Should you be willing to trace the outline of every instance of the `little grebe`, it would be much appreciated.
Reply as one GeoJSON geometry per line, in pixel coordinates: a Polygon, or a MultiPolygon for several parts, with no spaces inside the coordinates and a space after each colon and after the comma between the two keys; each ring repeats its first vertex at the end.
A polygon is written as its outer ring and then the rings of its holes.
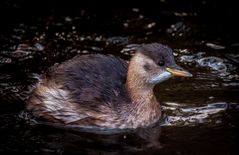
{"type": "Polygon", "coordinates": [[[145,44],[138,48],[128,65],[123,59],[110,55],[92,54],[77,56],[57,66],[51,67],[34,90],[27,104],[27,108],[36,118],[40,118],[48,122],[65,124],[70,125],[77,125],[85,127],[123,128],[131,128],[144,127],[152,124],[158,121],[161,116],[161,111],[160,104],[156,99],[153,92],[153,87],[157,84],[162,82],[173,76],[178,76],[191,77],[192,75],[177,65],[175,62],[172,49],[167,46],[157,43],[145,44]]]}

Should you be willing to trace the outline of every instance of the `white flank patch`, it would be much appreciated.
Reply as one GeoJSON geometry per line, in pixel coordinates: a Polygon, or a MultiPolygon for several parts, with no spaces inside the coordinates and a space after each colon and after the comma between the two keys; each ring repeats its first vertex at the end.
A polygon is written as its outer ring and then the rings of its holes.
{"type": "Polygon", "coordinates": [[[64,121],[66,124],[69,123],[75,122],[83,118],[87,117],[87,116],[78,112],[77,108],[73,102],[70,102],[69,95],[67,91],[61,89],[55,88],[56,89],[50,88],[46,88],[44,94],[44,95],[46,98],[43,102],[46,111],[51,113],[51,115],[57,119],[64,121]]]}

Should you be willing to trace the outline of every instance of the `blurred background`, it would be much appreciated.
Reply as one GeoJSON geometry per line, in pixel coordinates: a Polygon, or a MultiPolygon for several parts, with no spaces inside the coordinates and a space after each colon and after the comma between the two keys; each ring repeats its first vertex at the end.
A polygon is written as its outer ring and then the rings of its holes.
{"type": "Polygon", "coordinates": [[[50,154],[165,154],[239,154],[238,146],[239,108],[239,76],[238,72],[239,54],[239,25],[237,21],[239,12],[236,2],[228,1],[204,0],[166,0],[137,2],[121,1],[102,2],[86,1],[77,1],[37,0],[33,1],[27,0],[1,0],[0,5],[0,122],[0,152],[50,154]],[[128,61],[134,53],[135,44],[158,42],[169,45],[173,49],[177,62],[192,73],[194,77],[190,79],[173,79],[155,87],[155,93],[158,98],[163,101],[163,109],[166,116],[160,125],[152,129],[142,129],[109,134],[94,132],[89,133],[84,131],[72,129],[61,129],[54,127],[32,123],[24,111],[26,101],[31,89],[38,80],[37,76],[43,74],[50,66],[67,60],[78,54],[99,53],[116,55],[128,61]]]}

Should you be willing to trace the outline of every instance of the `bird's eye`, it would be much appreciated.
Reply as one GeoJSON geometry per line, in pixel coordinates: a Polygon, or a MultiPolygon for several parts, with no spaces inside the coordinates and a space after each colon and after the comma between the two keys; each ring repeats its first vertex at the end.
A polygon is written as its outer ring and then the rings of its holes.
{"type": "Polygon", "coordinates": [[[165,65],[164,61],[159,61],[158,64],[160,66],[164,66],[165,65]]]}

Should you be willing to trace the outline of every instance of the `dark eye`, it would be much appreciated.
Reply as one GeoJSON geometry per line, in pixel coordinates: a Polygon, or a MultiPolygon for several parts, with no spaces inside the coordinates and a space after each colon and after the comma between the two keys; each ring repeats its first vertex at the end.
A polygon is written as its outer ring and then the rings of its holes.
{"type": "Polygon", "coordinates": [[[164,66],[165,65],[164,61],[159,61],[158,64],[160,66],[164,66]]]}

